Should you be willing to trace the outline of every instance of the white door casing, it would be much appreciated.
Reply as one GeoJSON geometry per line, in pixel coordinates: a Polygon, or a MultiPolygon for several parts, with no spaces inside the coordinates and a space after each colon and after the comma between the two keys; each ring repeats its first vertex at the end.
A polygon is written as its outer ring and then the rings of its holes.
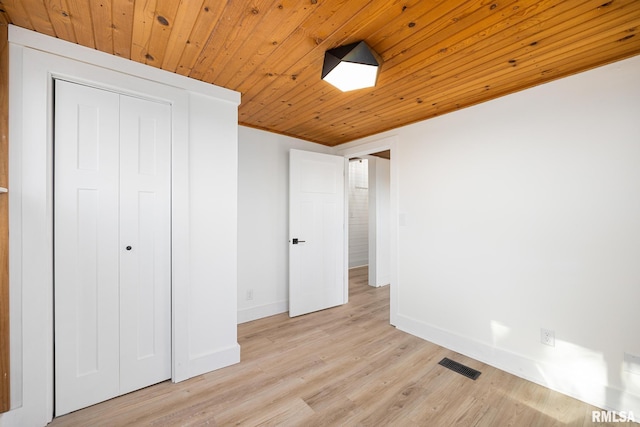
{"type": "Polygon", "coordinates": [[[171,304],[170,205],[170,106],[57,80],[55,108],[54,177],[55,339],[56,414],[60,415],[163,380],[171,376],[171,334],[170,311],[171,304]]]}
{"type": "Polygon", "coordinates": [[[289,281],[289,316],[296,316],[340,305],[345,303],[344,258],[344,157],[297,150],[290,150],[290,198],[289,281]]]}

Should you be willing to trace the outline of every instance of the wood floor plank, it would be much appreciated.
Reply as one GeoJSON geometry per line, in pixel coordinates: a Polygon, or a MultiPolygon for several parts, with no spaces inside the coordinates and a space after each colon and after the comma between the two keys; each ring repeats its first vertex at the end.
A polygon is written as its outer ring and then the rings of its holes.
{"type": "Polygon", "coordinates": [[[400,331],[389,325],[389,287],[375,288],[367,286],[366,267],[351,270],[349,304],[291,319],[286,313],[238,325],[238,337],[242,350],[242,363],[176,384],[165,382],[55,419],[50,426],[198,426],[202,425],[355,426],[383,425],[388,426],[496,426],[500,425],[579,426],[591,425],[591,411],[596,408],[400,331]],[[483,372],[475,382],[437,364],[444,356],[483,372]]]}

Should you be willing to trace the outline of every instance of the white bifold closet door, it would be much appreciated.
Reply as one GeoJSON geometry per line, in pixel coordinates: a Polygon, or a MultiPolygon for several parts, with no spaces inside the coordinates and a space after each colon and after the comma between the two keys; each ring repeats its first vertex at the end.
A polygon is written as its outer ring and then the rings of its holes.
{"type": "Polygon", "coordinates": [[[171,378],[171,111],[169,105],[136,98],[68,82],[57,80],[55,88],[54,179],[55,394],[56,416],[171,378]]]}

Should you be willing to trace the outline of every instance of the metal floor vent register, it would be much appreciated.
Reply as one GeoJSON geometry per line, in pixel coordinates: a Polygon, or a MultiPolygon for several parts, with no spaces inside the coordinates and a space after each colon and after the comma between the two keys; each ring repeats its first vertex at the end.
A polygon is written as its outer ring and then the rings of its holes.
{"type": "Polygon", "coordinates": [[[471,368],[449,359],[445,357],[438,363],[441,365],[464,376],[473,379],[471,380],[476,380],[480,376],[481,372],[471,368]]]}

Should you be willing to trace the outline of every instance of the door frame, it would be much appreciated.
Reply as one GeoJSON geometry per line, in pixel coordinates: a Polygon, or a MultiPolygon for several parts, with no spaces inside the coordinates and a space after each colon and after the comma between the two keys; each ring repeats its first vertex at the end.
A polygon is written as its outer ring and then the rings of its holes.
{"type": "MultiPolygon", "coordinates": [[[[30,417],[41,411],[40,419],[50,420],[54,411],[54,306],[53,285],[54,244],[53,197],[54,104],[55,98],[54,87],[56,79],[171,105],[172,111],[171,148],[172,157],[171,176],[172,244],[171,302],[171,351],[172,381],[176,382],[190,377],[186,369],[186,322],[180,325],[187,315],[185,306],[178,303],[187,290],[176,289],[176,280],[186,273],[176,254],[187,250],[188,239],[178,233],[181,224],[188,223],[188,211],[178,207],[180,189],[188,188],[187,168],[177,160],[188,155],[188,123],[185,117],[188,110],[188,95],[178,89],[111,70],[24,48],[22,56],[12,61],[12,68],[18,63],[22,69],[10,75],[19,77],[13,81],[10,90],[17,92],[12,98],[22,99],[22,105],[13,104],[9,111],[20,117],[10,134],[12,151],[10,155],[12,185],[10,221],[21,223],[22,234],[10,237],[11,254],[26,254],[12,257],[10,264],[12,319],[11,343],[12,361],[20,361],[17,366],[11,365],[23,375],[12,375],[12,406],[30,417]],[[32,358],[21,353],[23,335],[37,336],[33,329],[38,329],[37,337],[47,345],[37,344],[38,352],[47,363],[38,367],[38,372],[31,371],[28,376],[39,377],[40,390],[35,390],[27,384],[27,366],[32,358]],[[25,114],[40,105],[46,105],[46,110],[30,115],[25,114]],[[39,81],[37,85],[23,87],[22,78],[28,75],[27,81],[39,81]],[[46,402],[46,407],[31,407],[36,400],[46,402]],[[38,304],[23,304],[28,300],[37,300],[38,304]],[[25,200],[22,194],[29,194],[29,201],[25,200]],[[23,120],[27,121],[23,126],[17,125],[23,120]],[[15,289],[21,284],[21,292],[15,289]],[[16,141],[22,141],[18,147],[16,141]]],[[[28,342],[30,348],[35,344],[28,342]]]]}
{"type": "MultiPolygon", "coordinates": [[[[399,239],[399,188],[398,159],[398,138],[396,134],[382,138],[358,143],[353,145],[349,144],[344,148],[338,147],[333,153],[344,157],[346,171],[348,171],[349,158],[373,154],[381,151],[390,150],[391,154],[390,167],[390,218],[391,222],[390,239],[391,246],[390,251],[390,324],[395,326],[398,310],[398,295],[400,288],[398,269],[399,239]]],[[[345,181],[345,207],[344,212],[345,228],[344,243],[345,265],[345,281],[344,285],[345,301],[348,300],[349,288],[348,284],[349,248],[349,231],[348,188],[349,182],[347,177],[345,181]]]]}

